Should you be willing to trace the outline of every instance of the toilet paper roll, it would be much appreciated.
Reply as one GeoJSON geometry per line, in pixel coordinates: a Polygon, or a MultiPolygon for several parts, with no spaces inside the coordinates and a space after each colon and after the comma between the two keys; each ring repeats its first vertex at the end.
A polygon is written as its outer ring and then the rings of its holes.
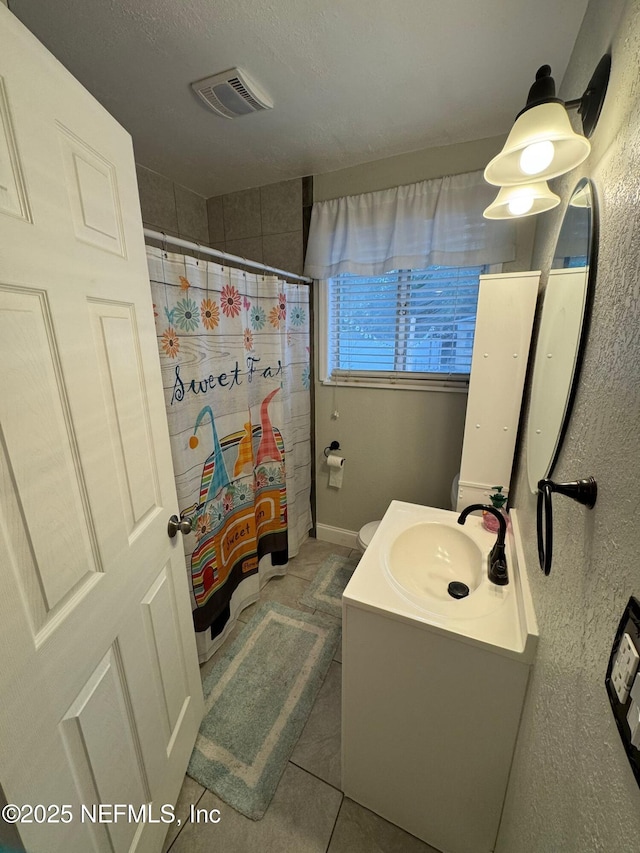
{"type": "Polygon", "coordinates": [[[329,485],[335,488],[341,488],[343,479],[345,458],[334,454],[330,454],[327,458],[327,464],[330,468],[329,481],[329,485]]]}

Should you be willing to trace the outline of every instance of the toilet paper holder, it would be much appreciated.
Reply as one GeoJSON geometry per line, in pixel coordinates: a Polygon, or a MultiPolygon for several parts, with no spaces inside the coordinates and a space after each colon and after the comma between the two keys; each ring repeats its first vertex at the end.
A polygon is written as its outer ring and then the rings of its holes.
{"type": "Polygon", "coordinates": [[[334,439],[329,446],[325,447],[323,453],[328,459],[329,454],[340,449],[340,443],[334,439]]]}

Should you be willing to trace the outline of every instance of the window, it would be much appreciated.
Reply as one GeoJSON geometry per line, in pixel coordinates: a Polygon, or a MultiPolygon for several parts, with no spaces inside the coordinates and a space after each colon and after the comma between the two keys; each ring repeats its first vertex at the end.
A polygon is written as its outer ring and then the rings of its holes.
{"type": "Polygon", "coordinates": [[[432,266],[422,270],[402,270],[375,277],[343,275],[326,281],[325,294],[326,327],[325,381],[342,383],[423,385],[428,388],[434,384],[466,387],[470,371],[480,275],[489,271],[489,267],[481,266],[462,268],[432,266]]]}

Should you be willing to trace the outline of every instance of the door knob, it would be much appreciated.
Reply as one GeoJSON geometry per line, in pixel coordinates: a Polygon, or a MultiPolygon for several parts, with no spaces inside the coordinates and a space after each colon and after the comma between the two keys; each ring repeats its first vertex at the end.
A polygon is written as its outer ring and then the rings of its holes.
{"type": "Polygon", "coordinates": [[[177,515],[173,514],[168,521],[167,531],[170,538],[174,538],[177,534],[179,532],[186,535],[192,531],[191,520],[187,518],[180,520],[177,515]]]}

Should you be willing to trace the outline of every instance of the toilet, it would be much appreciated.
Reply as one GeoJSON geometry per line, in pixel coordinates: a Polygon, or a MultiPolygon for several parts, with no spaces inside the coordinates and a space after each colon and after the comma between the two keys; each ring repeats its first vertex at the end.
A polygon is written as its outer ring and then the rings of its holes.
{"type": "MultiPolygon", "coordinates": [[[[363,554],[371,541],[380,523],[380,519],[365,524],[358,532],[357,541],[357,546],[363,554]]],[[[452,481],[451,494],[451,509],[455,511],[457,506],[459,479],[459,474],[457,474],[452,481]]]]}
{"type": "Polygon", "coordinates": [[[357,547],[364,553],[377,529],[381,521],[379,520],[366,523],[360,530],[357,537],[357,547]]]}

